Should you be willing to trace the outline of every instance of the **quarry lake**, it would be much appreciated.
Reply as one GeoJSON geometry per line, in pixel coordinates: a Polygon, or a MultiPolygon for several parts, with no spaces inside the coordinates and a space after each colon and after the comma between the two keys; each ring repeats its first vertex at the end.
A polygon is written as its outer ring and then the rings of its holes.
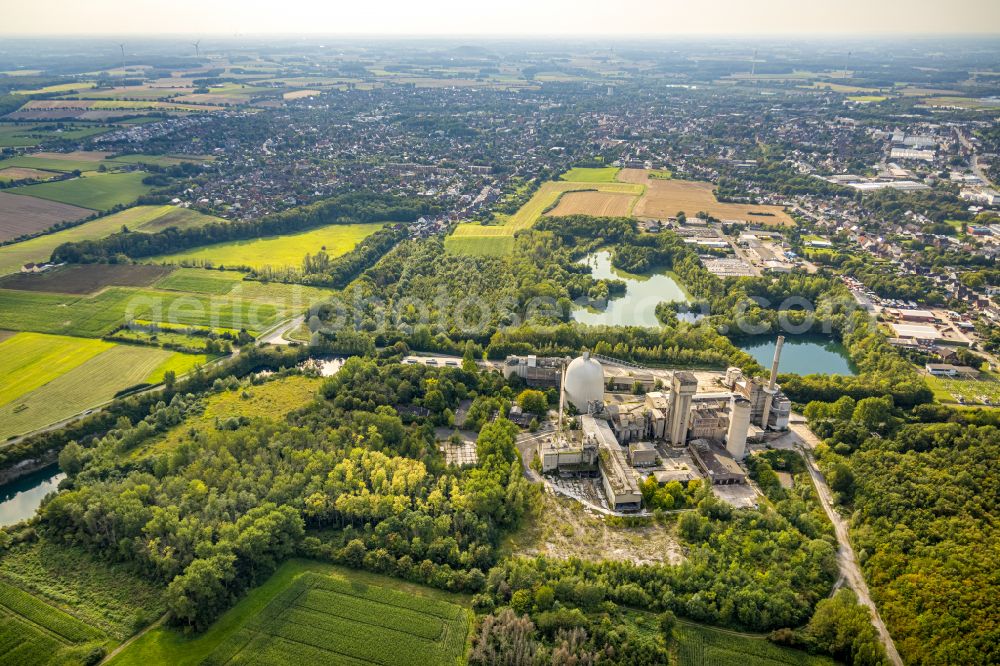
{"type": "MultiPolygon", "coordinates": [[[[845,347],[838,341],[832,338],[820,335],[786,335],[779,364],[779,372],[803,375],[818,373],[848,375],[856,375],[856,368],[849,358],[845,347]]],[[[755,358],[765,369],[769,369],[772,364],[777,334],[743,339],[735,342],[737,346],[755,358]]]]}
{"type": "Polygon", "coordinates": [[[0,486],[0,527],[14,524],[33,516],[45,495],[57,489],[59,482],[66,476],[54,465],[20,478],[10,483],[0,486]]]}
{"type": "Polygon", "coordinates": [[[664,273],[653,273],[645,275],[633,274],[614,268],[611,263],[611,253],[607,250],[602,250],[586,256],[581,262],[590,266],[592,278],[601,279],[616,279],[626,282],[626,291],[624,295],[609,298],[606,306],[602,308],[588,307],[576,307],[573,311],[573,318],[582,323],[594,325],[627,325],[651,327],[657,327],[661,325],[655,314],[656,305],[662,301],[681,302],[688,301],[685,292],[674,279],[664,273]]]}

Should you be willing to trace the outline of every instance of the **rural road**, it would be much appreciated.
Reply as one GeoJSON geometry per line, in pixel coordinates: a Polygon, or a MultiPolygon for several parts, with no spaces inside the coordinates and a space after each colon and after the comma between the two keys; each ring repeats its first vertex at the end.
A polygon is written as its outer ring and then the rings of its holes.
{"type": "Polygon", "coordinates": [[[289,320],[266,332],[256,341],[258,345],[268,344],[277,345],[287,345],[291,342],[283,337],[285,334],[296,329],[305,322],[305,315],[301,315],[289,320]]]}
{"type": "Polygon", "coordinates": [[[790,428],[806,446],[799,446],[807,467],[824,509],[834,527],[839,546],[837,556],[842,576],[846,582],[855,592],[860,603],[868,607],[872,613],[873,623],[880,636],[890,661],[896,666],[903,666],[903,662],[895,646],[894,642],[873,601],[854,552],[849,540],[849,530],[847,522],[833,507],[832,494],[823,476],[815,465],[812,452],[819,441],[805,423],[791,423],[790,428]]]}

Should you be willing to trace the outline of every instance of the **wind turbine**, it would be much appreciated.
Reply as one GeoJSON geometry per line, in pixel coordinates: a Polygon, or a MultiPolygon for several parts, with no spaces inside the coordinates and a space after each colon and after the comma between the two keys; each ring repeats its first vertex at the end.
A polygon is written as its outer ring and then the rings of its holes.
{"type": "Polygon", "coordinates": [[[753,55],[750,77],[751,82],[753,82],[755,77],[755,73],[756,63],[758,51],[759,50],[755,49],[753,55]]]}
{"type": "Polygon", "coordinates": [[[122,63],[122,72],[123,78],[127,76],[126,68],[125,63],[125,49],[124,51],[125,44],[120,42],[119,46],[121,51],[122,63]]]}
{"type": "Polygon", "coordinates": [[[196,41],[191,44],[195,47],[196,51],[196,58],[200,57],[200,43],[201,39],[196,41]]]}

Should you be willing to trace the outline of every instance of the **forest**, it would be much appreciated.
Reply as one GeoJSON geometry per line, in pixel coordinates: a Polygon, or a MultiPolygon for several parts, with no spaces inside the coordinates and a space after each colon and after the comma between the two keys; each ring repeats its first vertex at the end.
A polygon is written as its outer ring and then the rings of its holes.
{"type": "Polygon", "coordinates": [[[844,396],[833,402],[811,402],[805,409],[811,428],[824,441],[817,450],[825,474],[840,504],[853,515],[851,537],[875,600],[906,664],[989,664],[998,662],[997,641],[1000,606],[995,594],[995,563],[1000,540],[994,518],[1000,506],[998,479],[1000,472],[1000,418],[994,410],[954,410],[940,405],[924,404],[912,409],[900,409],[890,395],[856,401],[844,396]]]}

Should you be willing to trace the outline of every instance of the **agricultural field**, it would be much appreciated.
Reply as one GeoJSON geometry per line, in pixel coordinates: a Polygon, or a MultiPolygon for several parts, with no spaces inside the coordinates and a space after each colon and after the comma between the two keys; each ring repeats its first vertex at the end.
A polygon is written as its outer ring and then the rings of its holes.
{"type": "Polygon", "coordinates": [[[69,173],[77,170],[83,172],[96,171],[102,163],[109,167],[115,166],[105,161],[101,152],[102,157],[91,157],[70,153],[36,153],[31,155],[23,155],[0,161],[0,169],[11,167],[18,167],[64,173],[69,173]]]}
{"type": "Polygon", "coordinates": [[[169,101],[141,100],[109,100],[57,99],[39,100],[35,99],[28,102],[18,110],[5,116],[10,119],[39,120],[59,120],[63,119],[90,120],[108,120],[128,115],[153,111],[168,112],[209,112],[221,110],[225,107],[205,104],[186,104],[169,101]]]}
{"type": "Polygon", "coordinates": [[[118,205],[131,203],[148,192],[153,188],[141,182],[148,175],[141,171],[124,173],[97,173],[67,180],[23,186],[11,189],[9,192],[96,210],[106,210],[118,205]]]}
{"type": "Polygon", "coordinates": [[[197,157],[187,156],[159,155],[135,154],[128,154],[112,158],[115,163],[128,164],[147,164],[165,167],[173,166],[184,163],[200,163],[206,160],[197,157]]]}
{"type": "Polygon", "coordinates": [[[171,272],[170,267],[123,264],[75,264],[50,269],[42,273],[20,273],[0,278],[0,289],[6,289],[83,295],[96,292],[110,286],[135,287],[143,287],[151,285],[171,272]]]}
{"type": "Polygon", "coordinates": [[[55,379],[92,358],[112,348],[113,344],[101,340],[49,335],[25,332],[19,333],[0,341],[0,406],[9,403],[55,379]]]}
{"type": "Polygon", "coordinates": [[[679,623],[675,629],[678,645],[677,649],[678,663],[683,666],[833,666],[835,662],[830,658],[811,655],[804,652],[776,645],[762,637],[756,637],[689,623],[679,623]]]}
{"type": "Polygon", "coordinates": [[[97,558],[81,548],[54,543],[43,538],[29,543],[21,543],[0,555],[0,579],[77,618],[117,640],[124,640],[141,627],[161,616],[165,610],[161,588],[133,572],[124,564],[97,558]]]}
{"type": "Polygon", "coordinates": [[[161,380],[165,369],[173,369],[179,376],[205,361],[205,356],[183,354],[155,348],[130,345],[114,345],[32,391],[23,394],[0,407],[0,440],[32,431],[99,406],[115,397],[116,393],[137,385],[161,380]]]}
{"type": "Polygon", "coordinates": [[[85,656],[95,649],[100,650],[108,640],[103,633],[27,593],[0,581],[0,663],[30,666],[53,663],[83,663],[85,656]]]}
{"type": "Polygon", "coordinates": [[[635,216],[642,218],[660,218],[673,217],[681,210],[691,217],[702,211],[721,220],[737,220],[768,225],[794,226],[794,220],[780,206],[724,203],[718,201],[713,193],[714,186],[707,182],[652,178],[643,170],[624,169],[619,177],[622,181],[646,184],[645,194],[640,198],[633,211],[635,216]]]}
{"type": "MultiPolygon", "coordinates": [[[[16,272],[26,263],[32,262],[37,263],[48,261],[54,249],[64,243],[99,239],[120,231],[123,226],[133,231],[152,233],[173,226],[183,229],[221,220],[212,216],[204,215],[193,210],[167,205],[163,206],[138,206],[67,229],[6,246],[0,246],[0,275],[16,272]]],[[[22,196],[16,200],[4,198],[11,196],[0,192],[0,206],[9,199],[15,203],[34,202],[47,206],[64,206],[56,203],[22,196]]],[[[77,209],[84,216],[92,214],[89,210],[77,209]]]]}
{"type": "Polygon", "coordinates": [[[55,128],[51,125],[16,123],[0,123],[0,148],[11,147],[28,147],[35,146],[45,141],[63,139],[72,140],[79,139],[107,132],[111,128],[80,125],[66,125],[61,128],[55,128]]]}
{"type": "Polygon", "coordinates": [[[926,106],[933,106],[948,107],[965,109],[991,111],[1000,109],[1000,98],[996,97],[982,98],[977,98],[962,96],[943,96],[939,97],[931,97],[921,100],[926,106]]]}
{"type": "Polygon", "coordinates": [[[563,181],[585,183],[608,183],[615,182],[620,169],[616,167],[590,168],[577,167],[571,169],[559,178],[563,181]]]}
{"type": "Polygon", "coordinates": [[[586,215],[592,216],[611,217],[628,216],[636,200],[634,195],[597,192],[569,192],[562,196],[557,206],[546,215],[553,216],[586,215]]]}
{"type": "Polygon", "coordinates": [[[25,90],[19,90],[13,91],[13,94],[24,95],[30,95],[54,93],[70,93],[76,91],[88,90],[96,87],[96,83],[92,81],[75,81],[71,82],[51,85],[41,88],[25,90]]]}
{"type": "Polygon", "coordinates": [[[151,257],[148,261],[159,263],[217,266],[248,267],[258,269],[269,267],[277,269],[300,268],[305,254],[314,254],[322,250],[332,257],[343,255],[351,250],[361,241],[382,227],[382,223],[330,225],[299,233],[237,241],[199,247],[174,254],[151,257]]]}
{"type": "MultiPolygon", "coordinates": [[[[642,195],[645,185],[618,182],[604,183],[581,183],[565,181],[550,181],[542,184],[529,201],[500,225],[484,225],[473,223],[463,223],[458,225],[452,235],[445,240],[446,249],[451,252],[478,253],[477,250],[484,249],[489,254],[503,254],[495,249],[493,244],[496,238],[512,237],[517,231],[532,227],[545,212],[557,203],[560,197],[568,192],[579,191],[593,191],[633,196],[642,195]]],[[[513,246],[512,239],[504,244],[512,250],[513,246]]]]}
{"type": "Polygon", "coordinates": [[[385,577],[314,562],[295,560],[283,564],[269,581],[253,591],[200,636],[190,638],[164,626],[152,629],[108,662],[117,666],[169,663],[178,666],[198,664],[265,664],[314,663],[407,665],[412,664],[461,664],[466,654],[471,617],[464,598],[385,577]]]}
{"type": "Polygon", "coordinates": [[[229,293],[245,276],[241,273],[233,271],[209,270],[198,268],[178,268],[154,284],[157,289],[214,295],[224,295],[229,293]]]}
{"type": "MultiPolygon", "coordinates": [[[[59,223],[79,220],[92,215],[93,211],[77,206],[31,197],[11,194],[7,191],[0,191],[0,241],[9,241],[24,235],[33,234],[43,231],[59,223]]],[[[10,246],[0,247],[0,266],[3,266],[3,256],[10,246]]]]}
{"type": "Polygon", "coordinates": [[[32,168],[18,167],[6,167],[0,169],[0,182],[5,183],[24,180],[47,180],[56,176],[56,174],[32,168]]]}

